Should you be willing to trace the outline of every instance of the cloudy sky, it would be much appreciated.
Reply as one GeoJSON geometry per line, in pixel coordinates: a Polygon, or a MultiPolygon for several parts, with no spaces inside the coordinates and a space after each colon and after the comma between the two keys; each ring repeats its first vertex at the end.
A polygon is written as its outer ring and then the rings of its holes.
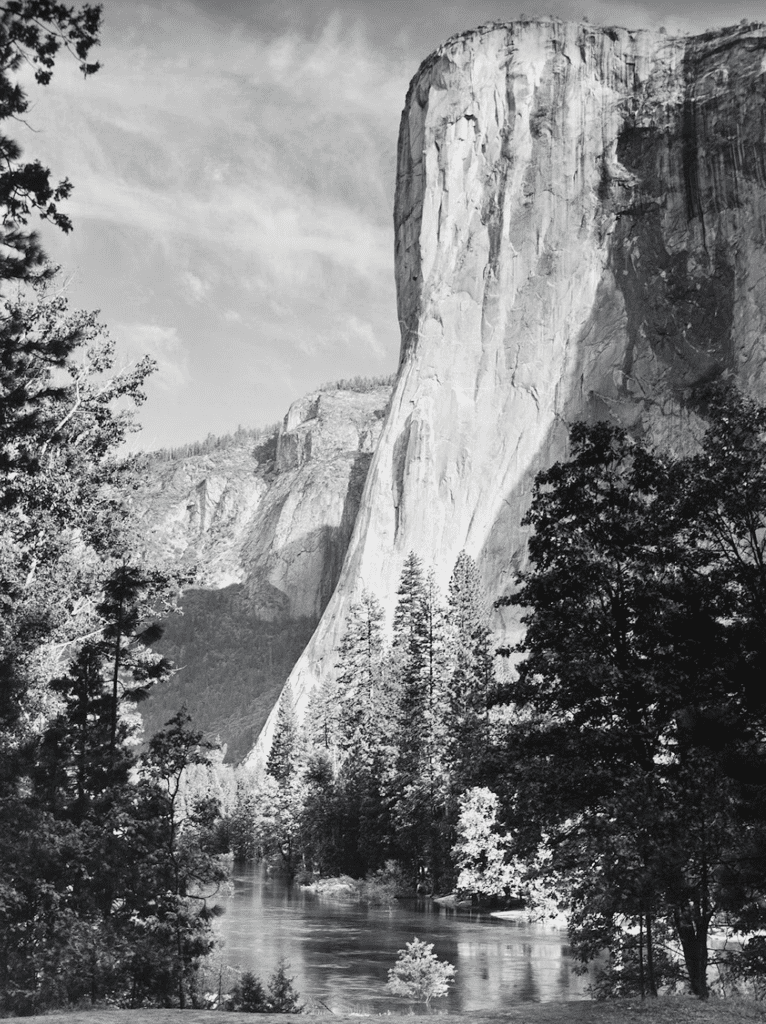
{"type": "Polygon", "coordinates": [[[422,59],[451,34],[489,21],[547,14],[596,23],[690,31],[764,17],[764,0],[633,2],[508,0],[279,0],[104,0],[104,29],[98,57],[104,69],[86,81],[63,59],[48,89],[31,88],[30,129],[19,129],[26,156],[43,158],[58,177],[69,176],[76,188],[66,208],[76,227],[70,236],[44,228],[46,249],[61,266],[72,304],[100,311],[126,362],[149,351],[160,363],[141,414],[141,447],[155,448],[281,419],[291,401],[322,383],[342,377],[389,373],[396,368],[399,341],[394,295],[392,214],[396,137],[407,85],[422,59]]]}

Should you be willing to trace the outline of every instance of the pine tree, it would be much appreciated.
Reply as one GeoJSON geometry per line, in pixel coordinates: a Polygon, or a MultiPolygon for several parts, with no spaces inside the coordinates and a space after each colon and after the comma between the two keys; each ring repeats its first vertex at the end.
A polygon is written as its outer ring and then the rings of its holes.
{"type": "Polygon", "coordinates": [[[398,676],[398,748],[394,769],[389,777],[397,839],[411,868],[428,873],[428,885],[437,886],[445,874],[451,840],[446,808],[448,788],[444,770],[447,729],[446,683],[451,671],[445,611],[433,571],[423,574],[421,561],[412,553],[404,564],[394,622],[394,645],[393,670],[398,676]]]}
{"type": "Polygon", "coordinates": [[[304,726],[308,743],[311,747],[323,749],[337,768],[340,759],[341,739],[341,711],[340,690],[336,676],[330,676],[321,682],[312,692],[309,699],[304,726]]]}
{"type": "Polygon", "coordinates": [[[392,993],[419,1002],[423,1002],[428,1006],[433,998],[446,996],[457,968],[445,961],[440,961],[433,951],[433,943],[425,943],[415,937],[412,942],[406,944],[406,948],[399,950],[399,957],[394,967],[389,970],[388,988],[392,993]]]}
{"type": "Polygon", "coordinates": [[[272,744],[267,761],[266,770],[277,782],[283,783],[290,779],[297,767],[299,739],[298,726],[291,688],[289,683],[284,689],[280,698],[272,744]]]}
{"type": "Polygon", "coordinates": [[[288,965],[282,958],[279,962],[276,970],[269,981],[268,992],[268,1011],[276,1013],[299,1013],[303,1010],[299,1002],[299,996],[292,984],[293,979],[287,976],[288,965]]]}
{"type": "Polygon", "coordinates": [[[360,601],[351,608],[339,654],[339,684],[342,689],[344,756],[337,782],[337,786],[353,843],[346,845],[347,864],[352,873],[362,875],[383,865],[392,852],[392,832],[390,808],[385,798],[383,781],[394,754],[395,711],[385,667],[384,616],[382,606],[374,595],[365,590],[360,601]]]}
{"type": "Polygon", "coordinates": [[[215,944],[210,924],[221,909],[211,902],[229,874],[220,859],[217,826],[220,812],[215,798],[202,796],[190,805],[183,793],[184,777],[190,766],[208,766],[211,747],[191,725],[191,719],[183,708],[151,740],[139,763],[138,798],[135,817],[127,838],[127,845],[146,854],[133,860],[132,886],[127,888],[118,912],[131,938],[128,966],[132,983],[132,1005],[142,1005],[143,1000],[176,1000],[182,1010],[194,988],[194,979],[201,962],[215,944]]]}
{"type": "Polygon", "coordinates": [[[454,667],[449,683],[449,757],[454,786],[461,791],[475,785],[481,775],[481,767],[488,744],[488,706],[495,692],[494,648],[489,620],[489,609],[476,562],[463,550],[457,559],[448,587],[449,617],[455,644],[454,667]]]}
{"type": "Polygon", "coordinates": [[[239,982],[234,986],[228,1000],[227,1009],[239,1012],[258,1013],[268,1012],[269,1007],[268,1000],[264,989],[261,983],[254,973],[248,971],[243,973],[239,982]]]}
{"type": "MultiPolygon", "coordinates": [[[[17,141],[6,135],[0,137],[0,547],[0,913],[0,1014],[31,1013],[86,1000],[131,1000],[132,955],[142,946],[147,959],[132,979],[143,978],[141,999],[157,999],[164,982],[156,968],[167,949],[167,931],[158,944],[149,941],[158,920],[160,866],[175,877],[172,938],[186,947],[186,966],[210,940],[189,889],[212,879],[209,871],[183,875],[191,850],[204,845],[202,819],[213,820],[214,808],[199,809],[196,836],[175,829],[176,846],[167,843],[167,794],[157,791],[156,774],[135,784],[136,758],[122,706],[168,668],[147,647],[156,636],[148,592],[132,567],[137,547],[124,489],[133,468],[117,454],[133,425],[130,407],[144,401],[143,384],[155,365],[147,358],[128,370],[113,373],[114,343],[92,313],[69,310],[66,300],[45,290],[55,277],[29,221],[36,214],[68,232],[72,225],[58,206],[72,191],[69,181],[51,182],[49,170],[38,161],[23,162],[17,141]]],[[[100,32],[101,6],[32,0],[12,0],[0,10],[0,121],[13,118],[15,136],[29,104],[18,72],[30,68],[38,84],[48,85],[61,50],[73,55],[85,76],[98,70],[87,58],[100,32]]],[[[160,771],[165,749],[153,748],[154,767],[160,771]]]]}
{"type": "Polygon", "coordinates": [[[427,659],[426,642],[427,626],[425,612],[426,596],[422,562],[414,552],[410,552],[404,564],[397,593],[398,599],[394,614],[392,660],[398,691],[398,716],[399,736],[397,770],[400,776],[415,777],[420,769],[428,737],[428,693],[424,681],[427,659]]]}
{"type": "Polygon", "coordinates": [[[337,693],[341,742],[346,749],[353,745],[357,734],[368,732],[369,724],[375,714],[381,687],[384,646],[383,626],[384,614],[381,604],[374,595],[365,590],[359,602],[353,604],[345,623],[344,633],[338,651],[337,674],[337,693]]]}

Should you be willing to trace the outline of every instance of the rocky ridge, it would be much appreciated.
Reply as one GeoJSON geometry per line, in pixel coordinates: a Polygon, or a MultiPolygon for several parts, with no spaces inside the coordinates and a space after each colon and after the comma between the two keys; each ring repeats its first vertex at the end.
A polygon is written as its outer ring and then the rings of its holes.
{"type": "MultiPolygon", "coordinates": [[[[525,558],[525,530],[520,526],[536,472],[566,453],[566,423],[578,418],[616,420],[657,442],[688,446],[696,428],[686,402],[694,385],[728,371],[753,393],[764,394],[766,303],[766,27],[751,24],[686,38],[547,20],[488,25],[451,39],[425,61],[411,83],[401,121],[395,207],[397,291],[402,338],[399,372],[386,421],[369,473],[339,582],[309,645],[290,676],[301,710],[314,687],[333,672],[334,654],[349,605],[368,584],[391,610],[402,562],[411,549],[433,564],[443,586],[461,548],[478,560],[490,595],[506,593],[525,558]]],[[[271,741],[272,715],[251,758],[261,757],[271,741]]],[[[512,636],[515,622],[498,623],[512,636]]]]}
{"type": "Polygon", "coordinates": [[[195,564],[200,567],[199,585],[184,595],[184,615],[171,617],[161,647],[181,669],[171,682],[158,689],[141,710],[150,730],[157,727],[185,701],[198,727],[228,743],[230,759],[243,755],[255,738],[294,663],[309,638],[336,585],[358,509],[362,488],[381,429],[391,389],[387,384],[358,384],[319,390],[292,404],[278,432],[256,440],[244,434],[198,455],[152,461],[136,498],[149,547],[178,565],[195,564]]]}

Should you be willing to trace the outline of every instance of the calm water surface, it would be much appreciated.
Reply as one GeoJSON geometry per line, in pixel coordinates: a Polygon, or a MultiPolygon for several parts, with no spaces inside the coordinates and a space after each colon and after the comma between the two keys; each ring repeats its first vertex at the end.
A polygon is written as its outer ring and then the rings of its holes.
{"type": "Polygon", "coordinates": [[[441,1012],[494,1009],[521,1002],[586,998],[587,980],[572,973],[565,932],[549,926],[531,925],[521,920],[499,920],[482,913],[440,907],[427,900],[400,901],[390,907],[371,907],[319,897],[266,873],[262,865],[234,865],[233,892],[222,901],[226,910],[218,925],[224,944],[224,960],[230,965],[255,972],[265,984],[282,956],[289,962],[289,972],[303,1001],[322,1003],[334,1011],[380,1013],[420,1008],[386,992],[387,971],[397,959],[397,951],[415,937],[434,944],[435,954],[457,966],[457,974],[449,996],[433,1001],[432,1008],[441,1012]]]}

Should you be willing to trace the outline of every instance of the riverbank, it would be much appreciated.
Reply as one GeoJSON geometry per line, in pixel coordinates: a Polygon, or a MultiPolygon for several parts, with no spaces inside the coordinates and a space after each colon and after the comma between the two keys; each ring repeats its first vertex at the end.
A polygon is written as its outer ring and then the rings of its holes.
{"type": "Polygon", "coordinates": [[[324,898],[340,901],[355,901],[373,906],[388,906],[403,895],[409,895],[403,890],[400,876],[378,871],[372,878],[356,879],[346,875],[334,877],[319,878],[307,883],[299,883],[302,890],[324,898]]]}
{"type": "MultiPolygon", "coordinates": [[[[664,997],[656,1000],[618,1000],[602,1003],[583,1001],[518,1004],[500,1012],[473,1012],[446,1015],[434,1009],[428,1014],[414,1016],[408,1012],[380,1015],[387,1024],[413,1024],[418,1019],[428,1020],[429,1024],[457,1024],[460,1020],[474,1024],[625,1024],[631,1022],[646,1024],[766,1024],[766,1005],[750,1000],[728,999],[712,999],[705,1003],[689,997],[664,997]]],[[[209,1011],[190,1010],[139,1009],[135,1010],[97,1010],[4,1019],[17,1024],[215,1024],[215,1015],[209,1011]]],[[[292,1018],[282,1015],[266,1014],[226,1013],[220,1024],[284,1024],[292,1018]]],[[[311,1013],[300,1015],[323,1024],[359,1024],[359,1020],[370,1015],[311,1013]]]]}

